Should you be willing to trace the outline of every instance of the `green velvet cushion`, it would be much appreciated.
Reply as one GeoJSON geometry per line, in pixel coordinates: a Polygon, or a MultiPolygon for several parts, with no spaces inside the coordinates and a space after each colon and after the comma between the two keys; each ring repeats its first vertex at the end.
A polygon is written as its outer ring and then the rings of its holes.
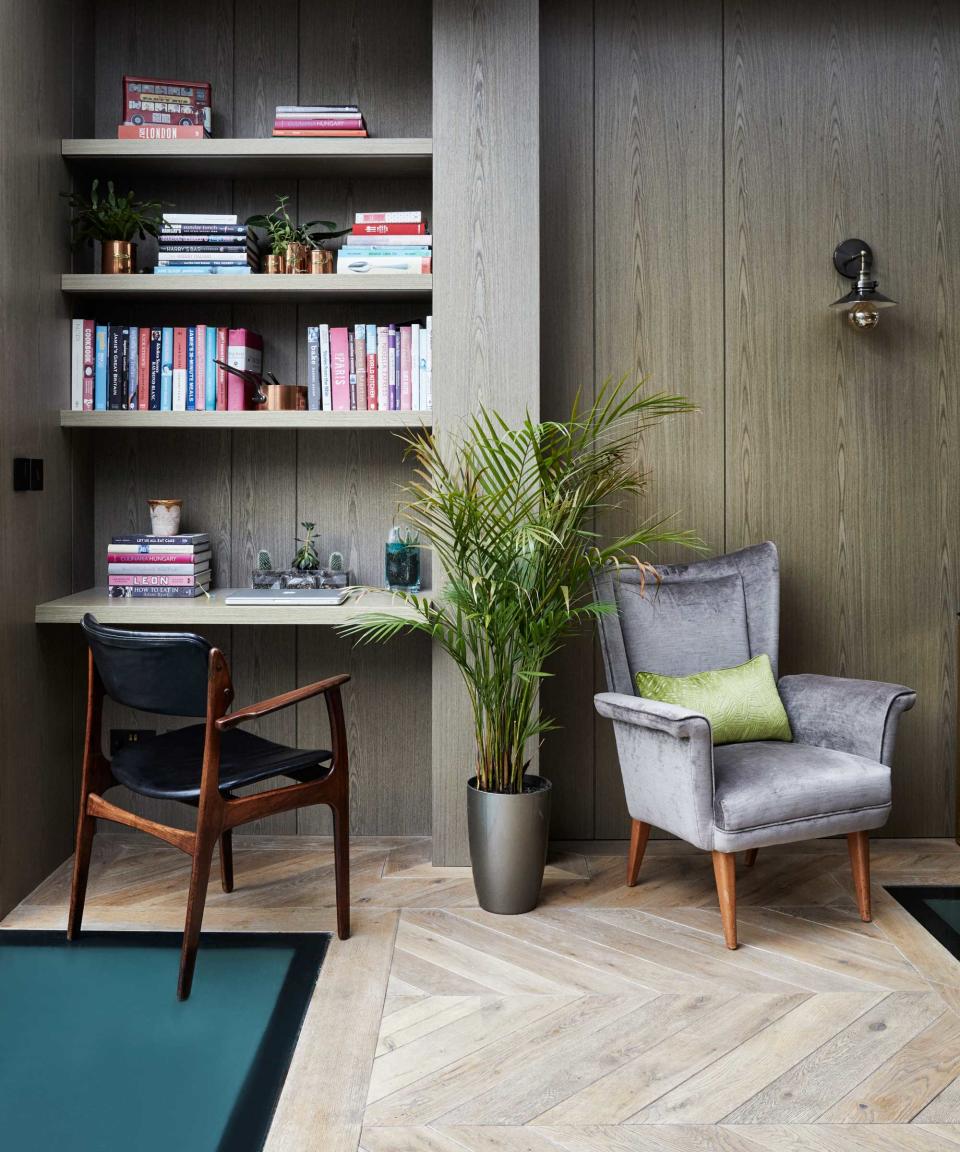
{"type": "Polygon", "coordinates": [[[641,697],[681,706],[705,716],[711,724],[714,745],[767,740],[793,741],[788,718],[778,693],[768,655],[764,653],[739,666],[682,676],[671,676],[642,672],[636,673],[636,688],[641,697]]]}

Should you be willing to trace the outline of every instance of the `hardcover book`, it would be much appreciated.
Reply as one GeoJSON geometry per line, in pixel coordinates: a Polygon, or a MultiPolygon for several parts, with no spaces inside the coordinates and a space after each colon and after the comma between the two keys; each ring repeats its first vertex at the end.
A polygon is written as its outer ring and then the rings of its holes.
{"type": "Polygon", "coordinates": [[[139,376],[139,328],[131,326],[127,330],[127,396],[126,407],[131,410],[136,410],[138,406],[139,376]]]}
{"type": "Polygon", "coordinates": [[[125,533],[111,536],[111,544],[132,545],[188,545],[196,547],[202,544],[209,544],[210,538],[209,533],[185,533],[168,536],[162,536],[154,534],[125,533]]]}
{"type": "Polygon", "coordinates": [[[92,320],[83,320],[83,380],[82,407],[84,411],[90,411],[94,409],[95,401],[96,343],[96,323],[92,320]]]}
{"type": "Polygon", "coordinates": [[[426,234],[426,225],[422,223],[358,222],[353,225],[351,234],[360,236],[379,235],[396,235],[405,236],[426,234]]]}
{"type": "MultiPolygon", "coordinates": [[[[209,554],[203,554],[208,557],[201,563],[182,562],[184,563],[169,562],[165,564],[164,571],[170,575],[199,575],[210,570],[209,554]]],[[[108,566],[108,575],[146,575],[156,570],[149,564],[121,561],[109,561],[108,566]]]]}
{"type": "Polygon", "coordinates": [[[395,325],[391,324],[388,327],[387,383],[388,387],[388,410],[396,410],[398,406],[398,397],[397,384],[398,376],[397,333],[395,325]]]}
{"type": "Polygon", "coordinates": [[[367,384],[366,380],[367,364],[366,341],[366,324],[356,324],[354,330],[355,366],[355,407],[359,410],[367,410],[367,384]]]}
{"type": "MultiPolygon", "coordinates": [[[[218,364],[216,374],[216,409],[222,411],[227,409],[227,370],[218,364]]],[[[216,359],[222,363],[227,361],[229,328],[219,326],[216,330],[216,359]]]]}
{"type": "Polygon", "coordinates": [[[121,410],[126,408],[126,375],[124,369],[124,364],[126,349],[126,336],[124,328],[118,325],[109,325],[107,329],[108,336],[107,353],[107,402],[106,407],[110,410],[121,410]]]}
{"type": "Polygon", "coordinates": [[[201,124],[193,124],[185,125],[166,123],[155,123],[151,122],[138,125],[119,125],[117,131],[117,139],[131,139],[153,141],[192,139],[203,139],[208,138],[209,134],[201,124]]]}
{"type": "Polygon", "coordinates": [[[71,323],[71,410],[82,411],[83,404],[83,319],[74,319],[71,323]]]}
{"type": "Polygon", "coordinates": [[[329,332],[331,371],[332,411],[350,411],[349,356],[348,331],[346,327],[331,327],[329,332]]]}
{"type": "Polygon", "coordinates": [[[170,327],[163,327],[161,331],[161,350],[160,391],[161,411],[172,411],[173,385],[173,357],[174,329],[170,327]]]}
{"type": "MultiPolygon", "coordinates": [[[[258,374],[262,373],[263,342],[261,335],[246,328],[236,328],[228,330],[227,362],[231,367],[258,374]]],[[[241,377],[233,373],[227,373],[227,410],[244,410],[249,407],[250,395],[250,388],[241,377]]]]}
{"type": "Polygon", "coordinates": [[[419,227],[421,231],[385,232],[378,229],[390,227],[387,225],[368,225],[361,232],[355,227],[353,232],[344,238],[344,245],[352,248],[361,248],[373,245],[379,248],[408,247],[432,248],[432,236],[422,231],[424,226],[408,226],[419,227]]]}
{"type": "Polygon", "coordinates": [[[148,574],[146,575],[113,575],[108,577],[108,586],[135,587],[195,587],[197,583],[194,577],[163,574],[148,574]]]}
{"type": "Polygon", "coordinates": [[[161,407],[161,364],[162,328],[151,328],[149,332],[150,340],[149,354],[148,409],[152,411],[159,411],[161,407]]]}
{"type": "Polygon", "coordinates": [[[398,409],[406,411],[412,410],[412,367],[411,328],[408,324],[400,327],[400,391],[398,409]]]}
{"type": "Polygon", "coordinates": [[[206,359],[205,376],[205,410],[212,411],[217,410],[217,386],[219,369],[215,362],[218,356],[217,351],[218,328],[207,325],[206,330],[206,344],[205,355],[206,359]]]}
{"type": "Polygon", "coordinates": [[[322,410],[332,411],[332,384],[329,335],[330,331],[329,326],[321,323],[318,334],[320,357],[321,391],[322,410]]]}
{"type": "Polygon", "coordinates": [[[196,583],[191,586],[183,587],[137,587],[112,585],[108,587],[108,598],[195,598],[205,593],[209,586],[209,581],[202,583],[196,583]]]}
{"type": "Polygon", "coordinates": [[[378,341],[377,325],[367,324],[366,329],[367,366],[366,370],[367,392],[366,408],[374,412],[378,407],[378,375],[377,371],[378,341]]]}
{"type": "Polygon", "coordinates": [[[355,214],[355,223],[360,224],[419,224],[422,220],[422,212],[418,210],[405,210],[401,211],[375,212],[359,212],[355,214]]]}
{"type": "Polygon", "coordinates": [[[197,349],[196,338],[197,334],[195,326],[190,326],[185,329],[186,341],[186,384],[185,411],[196,411],[197,382],[196,375],[197,360],[196,353],[197,349]]]}
{"type": "Polygon", "coordinates": [[[420,348],[421,326],[417,323],[411,323],[411,411],[421,411],[420,392],[420,348]]]}
{"type": "Polygon", "coordinates": [[[310,411],[322,411],[322,398],[320,376],[320,360],[319,327],[310,325],[307,329],[307,385],[308,407],[310,411]]]}
{"type": "Polygon", "coordinates": [[[187,389],[187,335],[185,327],[173,327],[172,391],[172,411],[186,411],[187,389]]]}
{"type": "Polygon", "coordinates": [[[371,256],[354,256],[351,250],[341,249],[338,254],[336,268],[337,274],[356,275],[387,274],[429,274],[432,269],[432,261],[429,257],[403,256],[394,254],[371,256]]]}
{"type": "Polygon", "coordinates": [[[389,333],[386,326],[377,326],[377,410],[382,411],[389,410],[389,333]]]}
{"type": "Polygon", "coordinates": [[[141,410],[148,410],[149,406],[151,329],[147,327],[140,327],[138,331],[138,344],[137,353],[138,369],[137,374],[138,386],[136,407],[141,410]]]}

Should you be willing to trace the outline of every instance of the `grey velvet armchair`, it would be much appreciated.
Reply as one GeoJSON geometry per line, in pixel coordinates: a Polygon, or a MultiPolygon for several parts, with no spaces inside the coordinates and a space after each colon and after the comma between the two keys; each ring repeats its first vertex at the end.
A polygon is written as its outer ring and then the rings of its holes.
{"type": "Polygon", "coordinates": [[[626,884],[635,885],[651,825],[712,853],[726,946],[737,948],[734,853],[745,850],[751,866],[760,847],[846,833],[861,916],[870,920],[869,831],[884,825],[891,807],[890,767],[899,715],[913,706],[916,694],[905,686],[816,675],[787,675],[777,682],[793,733],[793,743],[769,741],[713,746],[710,723],[704,716],[680,707],[637,697],[633,681],[637,670],[679,675],[738,665],[765,652],[778,676],[779,564],[776,546],[770,542],[690,565],[659,568],[660,583],[643,588],[639,573],[625,568],[601,572],[595,582],[596,599],[616,602],[619,612],[601,617],[601,641],[609,691],[594,697],[598,713],[612,720],[632,827],[626,884]]]}

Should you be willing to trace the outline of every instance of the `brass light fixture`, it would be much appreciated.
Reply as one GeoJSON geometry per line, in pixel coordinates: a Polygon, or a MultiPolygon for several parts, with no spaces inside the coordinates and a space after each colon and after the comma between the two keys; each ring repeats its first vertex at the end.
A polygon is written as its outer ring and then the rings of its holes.
{"type": "Polygon", "coordinates": [[[871,248],[866,242],[858,239],[848,239],[839,244],[834,252],[833,261],[838,272],[846,278],[857,281],[853,289],[830,306],[832,310],[846,313],[848,321],[854,328],[864,330],[874,328],[879,322],[881,309],[892,307],[897,303],[877,291],[877,281],[871,278],[873,255],[871,248]]]}

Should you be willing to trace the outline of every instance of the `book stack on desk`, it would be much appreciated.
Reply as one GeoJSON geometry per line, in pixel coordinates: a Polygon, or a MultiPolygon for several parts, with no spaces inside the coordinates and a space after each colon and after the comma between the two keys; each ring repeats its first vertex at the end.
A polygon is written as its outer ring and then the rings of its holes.
{"type": "Polygon", "coordinates": [[[193,598],[208,591],[211,583],[211,550],[209,533],[168,536],[130,534],[113,536],[108,553],[108,592],[111,597],[153,598],[193,598]]]}

